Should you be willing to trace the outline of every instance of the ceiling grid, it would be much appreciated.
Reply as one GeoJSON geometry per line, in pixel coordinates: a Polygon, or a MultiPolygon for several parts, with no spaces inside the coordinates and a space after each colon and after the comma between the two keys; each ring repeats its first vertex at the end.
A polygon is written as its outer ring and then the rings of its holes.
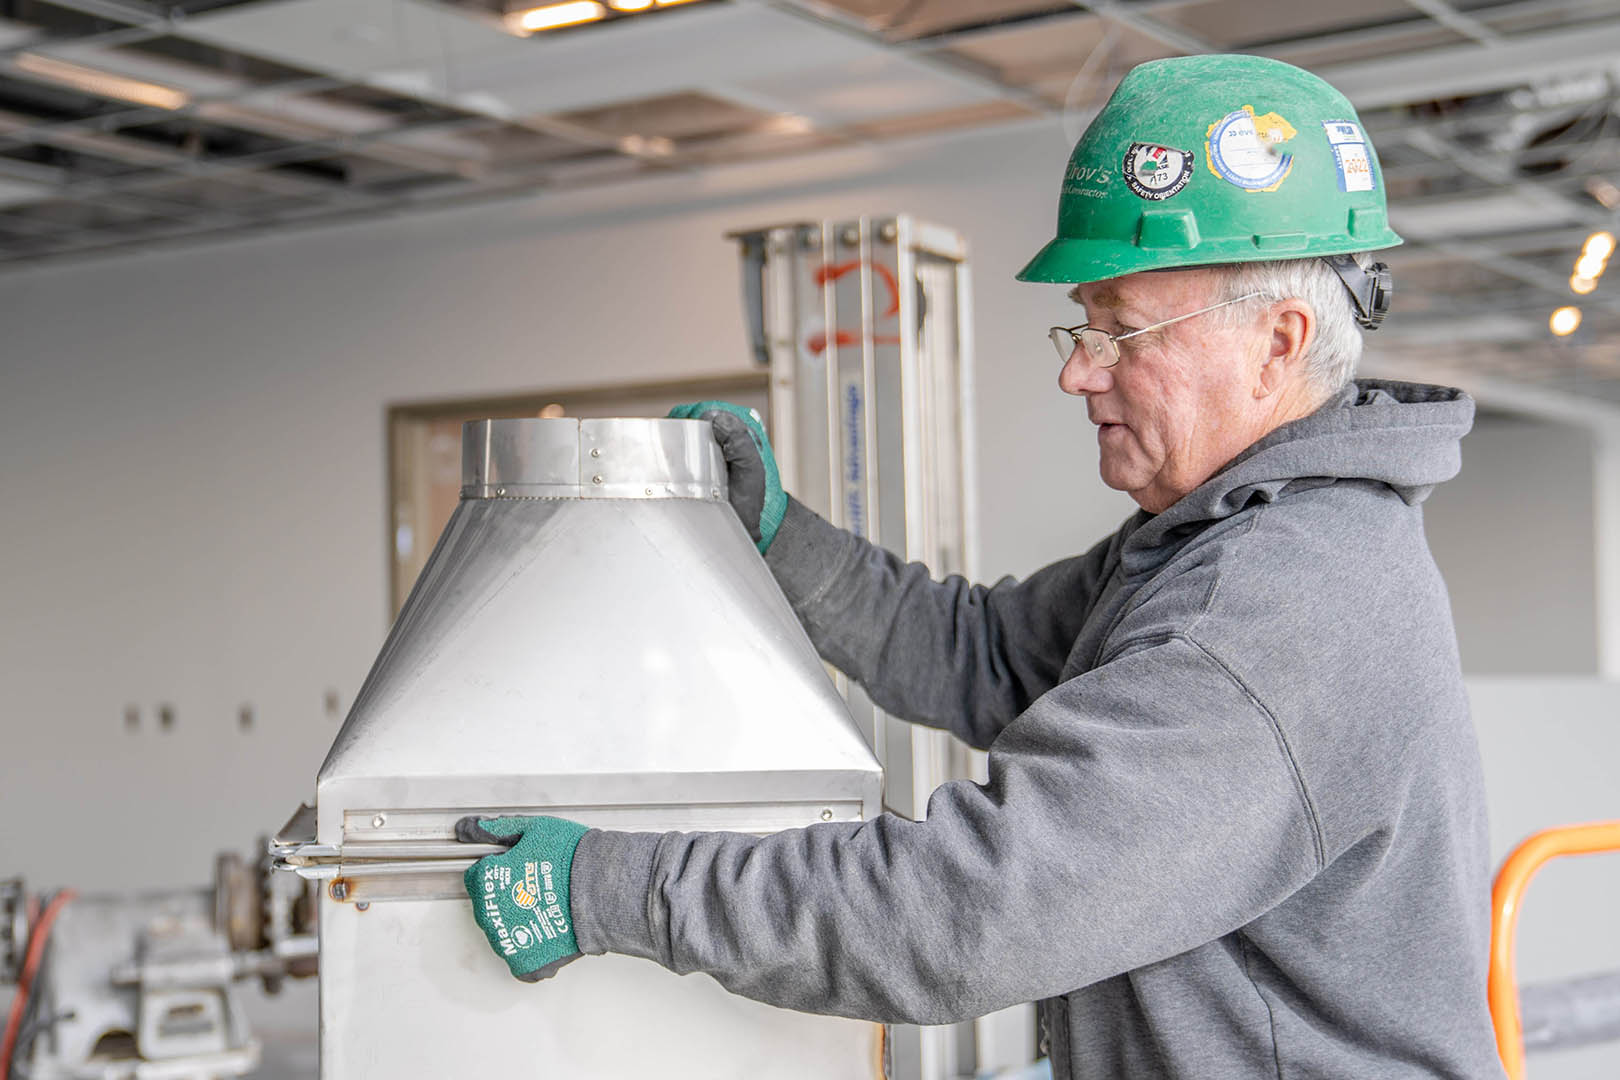
{"type": "Polygon", "coordinates": [[[644,0],[607,0],[598,22],[523,36],[499,0],[0,0],[0,271],[130,250],[553,189],[609,185],[638,176],[1010,122],[1083,122],[1125,70],[1146,59],[1206,51],[1247,51],[1309,66],[1347,92],[1383,155],[1393,223],[1411,242],[1393,253],[1403,316],[1378,334],[1380,350],[1415,353],[1447,340],[1466,342],[1482,366],[1535,369],[1533,376],[1620,404],[1620,295],[1602,281],[1587,295],[1571,292],[1572,264],[1589,232],[1614,228],[1620,204],[1620,10],[1611,0],[1365,0],[1357,6],[1296,0],[644,0]],[[1581,306],[1585,324],[1567,341],[1548,334],[1547,313],[1564,303],[1581,306]]]}

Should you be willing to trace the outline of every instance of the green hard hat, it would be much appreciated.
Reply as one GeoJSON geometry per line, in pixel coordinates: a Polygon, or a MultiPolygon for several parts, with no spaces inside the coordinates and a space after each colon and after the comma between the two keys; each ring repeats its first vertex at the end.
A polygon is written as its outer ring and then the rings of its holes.
{"type": "Polygon", "coordinates": [[[1320,78],[1287,63],[1249,55],[1206,55],[1151,61],[1129,71],[1070,155],[1059,201],[1057,235],[1016,276],[1024,281],[1082,283],[1148,270],[1347,254],[1395,246],[1403,241],[1388,225],[1382,175],[1375,152],[1348,100],[1320,78]]]}

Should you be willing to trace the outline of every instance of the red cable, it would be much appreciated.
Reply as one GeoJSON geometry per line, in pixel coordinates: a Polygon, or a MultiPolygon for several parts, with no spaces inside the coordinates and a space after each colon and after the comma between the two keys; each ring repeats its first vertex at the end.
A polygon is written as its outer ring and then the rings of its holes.
{"type": "Polygon", "coordinates": [[[0,1080],[6,1080],[11,1076],[12,1057],[34,978],[41,960],[52,925],[63,906],[77,896],[73,890],[67,889],[56,893],[39,918],[29,936],[26,955],[0,1045],[0,1080]]]}

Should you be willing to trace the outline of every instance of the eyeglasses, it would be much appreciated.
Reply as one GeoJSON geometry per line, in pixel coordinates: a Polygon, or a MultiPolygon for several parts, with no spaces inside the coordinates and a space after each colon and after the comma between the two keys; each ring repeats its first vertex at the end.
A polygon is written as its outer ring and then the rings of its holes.
{"type": "Polygon", "coordinates": [[[1236,303],[1260,296],[1261,292],[1256,291],[1120,335],[1112,335],[1083,323],[1072,327],[1051,327],[1048,336],[1063,362],[1067,363],[1077,348],[1082,350],[1092,366],[1104,368],[1115,366],[1122,359],[1118,342],[1236,303]]]}

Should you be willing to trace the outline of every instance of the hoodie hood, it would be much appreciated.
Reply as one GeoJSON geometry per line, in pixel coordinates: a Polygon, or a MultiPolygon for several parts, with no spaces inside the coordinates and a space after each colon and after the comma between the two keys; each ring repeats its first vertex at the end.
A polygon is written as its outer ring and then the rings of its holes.
{"type": "Polygon", "coordinates": [[[1131,546],[1151,546],[1190,526],[1199,527],[1235,514],[1256,498],[1272,502],[1291,487],[1315,487],[1341,480],[1368,480],[1387,484],[1409,505],[1423,501],[1437,484],[1454,477],[1460,468],[1460,440],[1472,427],[1475,406],[1470,396],[1455,388],[1380,380],[1357,380],[1309,416],[1287,423],[1250,446],[1199,487],[1155,517],[1144,515],[1131,546]]]}

